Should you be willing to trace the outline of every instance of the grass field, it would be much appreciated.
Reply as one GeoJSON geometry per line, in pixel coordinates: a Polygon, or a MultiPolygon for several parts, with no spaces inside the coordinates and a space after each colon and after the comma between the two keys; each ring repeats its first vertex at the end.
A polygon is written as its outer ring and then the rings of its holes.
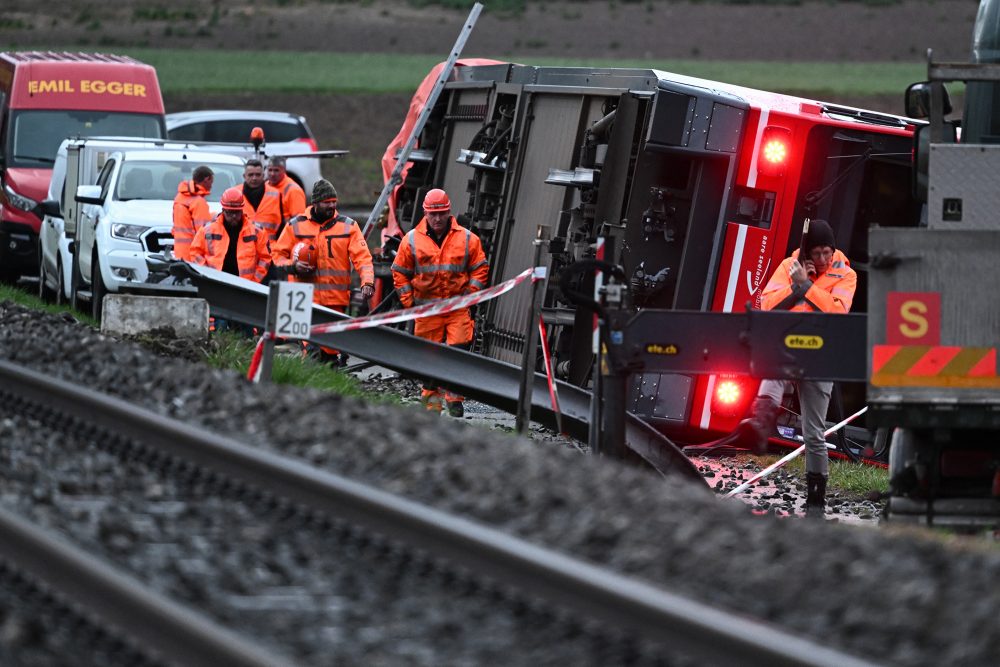
{"type": "MultiPolygon", "coordinates": [[[[362,53],[209,51],[146,49],[121,49],[125,53],[156,66],[163,93],[221,93],[246,91],[305,92],[321,94],[382,93],[411,92],[440,58],[433,55],[400,55],[377,53],[362,53]],[[191,76],[194,65],[198,76],[191,76]],[[252,61],[260,66],[248,66],[252,61]]],[[[533,56],[524,59],[534,65],[652,68],[764,90],[843,96],[899,95],[909,83],[925,78],[925,65],[909,63],[791,63],[688,60],[593,60],[549,58],[533,56]]]]}
{"type": "MultiPolygon", "coordinates": [[[[355,377],[307,357],[299,356],[275,355],[271,381],[276,384],[313,388],[346,396],[358,396],[370,401],[386,403],[399,403],[399,397],[389,394],[367,394],[355,377]]],[[[255,341],[227,332],[212,334],[214,345],[204,345],[204,362],[213,367],[236,371],[245,377],[255,348],[255,341]]],[[[69,314],[82,323],[96,329],[100,328],[97,322],[90,316],[74,310],[68,305],[52,305],[43,303],[40,299],[20,288],[7,285],[0,285],[0,301],[9,301],[28,308],[55,314],[69,314]]],[[[136,340],[141,343],[149,337],[139,335],[136,340]]]]}

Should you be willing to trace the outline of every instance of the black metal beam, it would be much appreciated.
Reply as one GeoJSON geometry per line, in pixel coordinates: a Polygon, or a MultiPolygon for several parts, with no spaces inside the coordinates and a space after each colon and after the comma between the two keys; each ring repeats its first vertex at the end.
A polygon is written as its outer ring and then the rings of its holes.
{"type": "MultiPolygon", "coordinates": [[[[453,347],[436,344],[401,331],[383,326],[366,329],[313,336],[311,342],[334,348],[405,374],[433,379],[457,393],[513,414],[516,410],[522,371],[516,366],[453,347]]],[[[213,316],[235,320],[263,328],[269,288],[205,267],[187,265],[191,278],[198,288],[198,295],[208,301],[213,316]]],[[[708,488],[701,474],[675,444],[630,412],[626,424],[626,441],[631,449],[662,474],[678,474],[708,488]]],[[[581,440],[586,440],[590,415],[590,393],[574,385],[557,381],[563,424],[569,434],[581,440]]],[[[550,428],[556,428],[556,415],[550,404],[547,380],[544,374],[535,373],[531,409],[531,419],[550,428]]],[[[313,306],[313,325],[346,320],[347,315],[319,306],[313,306]]]]}
{"type": "Polygon", "coordinates": [[[831,314],[779,311],[754,311],[734,313],[646,309],[632,316],[624,326],[622,344],[617,346],[617,362],[626,367],[647,372],[701,374],[742,374],[758,378],[827,380],[847,382],[867,380],[867,316],[862,314],[831,314]]]}

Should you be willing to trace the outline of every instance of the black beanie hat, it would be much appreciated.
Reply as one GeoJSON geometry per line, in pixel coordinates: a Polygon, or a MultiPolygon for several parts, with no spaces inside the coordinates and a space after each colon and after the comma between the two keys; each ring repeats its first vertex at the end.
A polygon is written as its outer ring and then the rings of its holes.
{"type": "Polygon", "coordinates": [[[804,244],[804,249],[807,254],[814,248],[820,246],[828,246],[835,249],[836,245],[834,234],[828,222],[821,219],[815,219],[810,221],[804,244]]]}

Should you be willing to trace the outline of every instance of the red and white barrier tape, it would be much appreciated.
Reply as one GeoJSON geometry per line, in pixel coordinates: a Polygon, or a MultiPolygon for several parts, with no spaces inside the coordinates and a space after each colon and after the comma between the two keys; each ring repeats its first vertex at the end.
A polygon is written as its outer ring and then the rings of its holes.
{"type": "Polygon", "coordinates": [[[552,364],[552,359],[549,350],[547,334],[543,319],[539,316],[538,324],[544,363],[552,407],[556,415],[557,429],[561,435],[566,435],[563,429],[562,416],[559,402],[557,386],[555,383],[554,370],[552,364]]]}
{"type": "Polygon", "coordinates": [[[248,380],[254,383],[259,383],[261,372],[261,360],[263,352],[264,342],[269,339],[275,338],[274,334],[265,331],[261,336],[256,344],[254,352],[252,356],[247,375],[248,380]]]}
{"type": "MultiPolygon", "coordinates": [[[[473,293],[450,298],[401,310],[345,320],[311,327],[311,334],[334,333],[361,329],[402,322],[424,317],[445,314],[470,307],[497,297],[509,291],[529,278],[533,282],[546,279],[546,267],[537,267],[527,269],[516,276],[495,286],[473,293]]],[[[260,372],[259,363],[263,348],[264,341],[273,334],[265,333],[258,341],[248,372],[248,379],[257,383],[260,372]]]]}
{"type": "Polygon", "coordinates": [[[495,286],[473,293],[450,298],[406,309],[319,325],[314,325],[311,329],[311,334],[332,333],[354,330],[407,321],[423,317],[445,314],[466,308],[495,298],[509,291],[529,278],[534,282],[545,278],[547,267],[537,267],[533,269],[527,269],[517,276],[495,286]]]}

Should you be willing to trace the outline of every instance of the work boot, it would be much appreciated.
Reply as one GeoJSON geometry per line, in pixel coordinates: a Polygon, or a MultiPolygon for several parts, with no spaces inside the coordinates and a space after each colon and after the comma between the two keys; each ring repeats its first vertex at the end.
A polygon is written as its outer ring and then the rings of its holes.
{"type": "Polygon", "coordinates": [[[769,398],[764,396],[757,396],[753,402],[749,416],[741,421],[730,435],[718,441],[715,445],[733,447],[741,449],[748,449],[758,454],[764,454],[767,449],[768,438],[775,433],[778,413],[780,407],[769,398]]]}
{"type": "Polygon", "coordinates": [[[345,367],[348,365],[349,355],[343,352],[340,352],[336,365],[340,367],[345,367]]]}
{"type": "Polygon", "coordinates": [[[758,395],[752,406],[750,420],[756,436],[752,449],[757,453],[762,454],[766,452],[768,440],[776,432],[777,418],[781,407],[768,397],[758,395]]]}
{"type": "Polygon", "coordinates": [[[806,474],[807,494],[805,516],[812,519],[823,519],[825,512],[825,497],[827,480],[827,476],[818,473],[810,472],[806,474]]]}
{"type": "Polygon", "coordinates": [[[443,407],[443,400],[441,396],[436,390],[424,387],[421,394],[420,401],[421,403],[427,410],[432,411],[441,412],[443,407]]]}
{"type": "Polygon", "coordinates": [[[464,415],[464,407],[462,401],[447,401],[447,407],[449,416],[456,418],[462,418],[464,415]]]}

